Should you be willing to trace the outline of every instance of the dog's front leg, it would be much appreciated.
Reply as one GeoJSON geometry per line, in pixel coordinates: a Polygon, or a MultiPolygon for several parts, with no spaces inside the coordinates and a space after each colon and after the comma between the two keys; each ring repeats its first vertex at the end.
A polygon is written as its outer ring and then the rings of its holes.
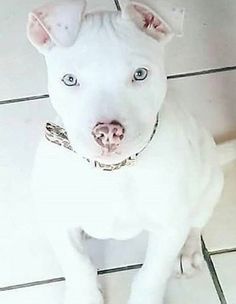
{"type": "Polygon", "coordinates": [[[149,241],[145,261],[143,266],[136,276],[132,285],[130,298],[127,304],[163,304],[165,291],[167,282],[172,272],[174,262],[180,250],[183,245],[188,233],[188,229],[177,228],[172,227],[157,233],[150,232],[149,237],[149,241]]]}
{"type": "Polygon", "coordinates": [[[68,304],[102,304],[103,300],[102,295],[98,288],[97,279],[97,272],[95,268],[92,264],[89,258],[83,245],[83,239],[82,235],[81,230],[73,230],[67,231],[55,229],[48,231],[48,236],[52,246],[53,246],[56,255],[62,267],[66,281],[65,299],[63,303],[68,304]]]}

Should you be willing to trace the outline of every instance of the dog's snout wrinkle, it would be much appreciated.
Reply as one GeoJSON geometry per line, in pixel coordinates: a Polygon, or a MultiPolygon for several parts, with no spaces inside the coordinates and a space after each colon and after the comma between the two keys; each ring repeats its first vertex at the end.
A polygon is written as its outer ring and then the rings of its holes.
{"type": "Polygon", "coordinates": [[[107,150],[108,152],[112,152],[117,149],[124,137],[125,130],[123,126],[117,121],[113,120],[111,123],[100,123],[96,124],[92,131],[92,134],[95,140],[102,148],[107,150]]]}

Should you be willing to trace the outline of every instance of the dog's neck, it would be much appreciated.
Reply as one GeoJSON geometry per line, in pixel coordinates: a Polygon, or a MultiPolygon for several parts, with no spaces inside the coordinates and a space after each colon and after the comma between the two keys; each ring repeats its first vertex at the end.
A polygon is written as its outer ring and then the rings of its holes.
{"type": "MultiPolygon", "coordinates": [[[[157,113],[157,116],[155,124],[153,128],[153,131],[148,142],[147,143],[140,151],[133,155],[125,159],[121,162],[114,164],[104,164],[95,160],[91,160],[85,157],[83,158],[94,167],[99,168],[104,171],[112,171],[117,170],[125,166],[129,166],[135,164],[136,161],[141,152],[146,149],[148,145],[152,140],[156,132],[159,122],[159,116],[157,113]]],[[[67,133],[65,129],[53,123],[48,123],[46,124],[45,135],[46,139],[50,141],[50,142],[58,145],[70,150],[76,153],[73,149],[71,144],[70,143],[67,133]]]]}

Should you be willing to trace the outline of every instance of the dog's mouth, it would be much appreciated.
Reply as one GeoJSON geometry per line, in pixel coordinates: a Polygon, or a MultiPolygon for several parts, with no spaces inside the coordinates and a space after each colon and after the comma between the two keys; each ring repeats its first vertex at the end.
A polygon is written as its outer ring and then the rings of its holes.
{"type": "Polygon", "coordinates": [[[94,158],[95,160],[110,164],[115,163],[119,161],[121,161],[126,157],[124,157],[122,152],[116,149],[115,150],[105,149],[101,149],[101,152],[94,156],[94,158]]]}
{"type": "Polygon", "coordinates": [[[111,156],[115,154],[122,154],[117,151],[117,146],[115,145],[108,145],[104,147],[101,150],[101,155],[106,157],[107,156],[111,156]]]}
{"type": "Polygon", "coordinates": [[[103,149],[101,155],[101,157],[106,157],[104,158],[108,157],[110,158],[115,156],[118,155],[118,156],[122,154],[123,153],[116,151],[118,150],[103,149]]]}

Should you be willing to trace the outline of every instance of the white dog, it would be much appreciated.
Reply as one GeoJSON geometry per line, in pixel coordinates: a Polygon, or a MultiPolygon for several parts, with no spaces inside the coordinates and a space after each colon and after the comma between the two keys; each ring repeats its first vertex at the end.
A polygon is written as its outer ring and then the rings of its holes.
{"type": "MultiPolygon", "coordinates": [[[[200,267],[203,260],[200,239],[201,230],[208,220],[220,196],[223,185],[223,176],[216,146],[212,137],[175,101],[165,100],[167,84],[164,66],[164,47],[173,35],[181,34],[184,11],[148,0],[145,5],[140,1],[122,1],[122,12],[100,12],[86,13],[86,0],[68,0],[44,6],[29,14],[28,36],[33,45],[45,56],[48,69],[49,90],[52,103],[60,118],[59,126],[47,124],[47,138],[42,141],[38,151],[34,173],[33,191],[40,219],[63,268],[66,279],[66,304],[102,304],[103,299],[97,284],[97,273],[83,247],[83,231],[93,237],[102,239],[111,238],[122,240],[134,237],[144,230],[149,232],[149,243],[144,264],[133,283],[128,304],[163,304],[165,287],[177,257],[181,257],[179,272],[188,275],[200,267]]],[[[227,161],[234,157],[235,141],[221,148],[228,148],[227,161]]]]}

